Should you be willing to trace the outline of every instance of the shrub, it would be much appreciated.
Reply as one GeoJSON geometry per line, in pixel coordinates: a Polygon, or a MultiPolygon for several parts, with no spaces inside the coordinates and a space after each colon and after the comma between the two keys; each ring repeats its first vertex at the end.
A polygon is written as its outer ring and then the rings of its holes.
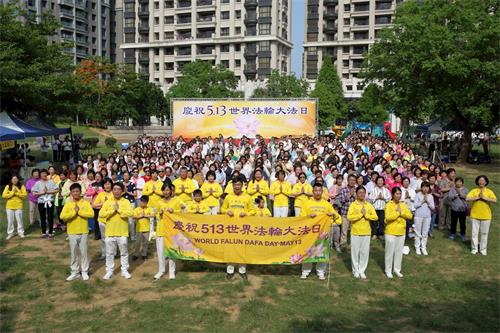
{"type": "Polygon", "coordinates": [[[107,137],[105,140],[105,144],[106,146],[111,148],[115,147],[115,146],[117,142],[117,140],[113,137],[107,137]]]}
{"type": "Polygon", "coordinates": [[[99,138],[95,137],[89,137],[87,138],[83,138],[81,142],[83,146],[83,148],[87,149],[92,148],[96,148],[99,141],[99,138]]]}

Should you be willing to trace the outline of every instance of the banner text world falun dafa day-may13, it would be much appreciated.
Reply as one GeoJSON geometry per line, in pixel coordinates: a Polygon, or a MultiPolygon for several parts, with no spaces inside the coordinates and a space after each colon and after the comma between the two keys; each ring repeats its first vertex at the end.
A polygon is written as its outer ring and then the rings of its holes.
{"type": "Polygon", "coordinates": [[[308,217],[301,217],[279,218],[248,216],[243,218],[223,215],[167,214],[160,223],[166,223],[168,237],[165,238],[166,256],[172,259],[191,260],[225,263],[268,264],[299,264],[305,262],[328,262],[330,253],[328,239],[331,218],[325,215],[312,218],[308,217]]]}
{"type": "Polygon", "coordinates": [[[215,136],[221,134],[226,137],[240,138],[246,136],[252,138],[258,134],[266,138],[279,137],[286,135],[299,136],[305,135],[314,136],[316,132],[316,100],[310,100],[181,100],[173,99],[172,103],[173,137],[183,136],[187,138],[215,136]]]}

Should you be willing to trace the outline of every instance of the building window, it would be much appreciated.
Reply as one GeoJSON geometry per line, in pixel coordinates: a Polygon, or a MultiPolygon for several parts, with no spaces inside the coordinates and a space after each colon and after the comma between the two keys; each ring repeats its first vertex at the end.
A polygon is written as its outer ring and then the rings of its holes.
{"type": "Polygon", "coordinates": [[[154,50],[154,54],[157,56],[158,56],[160,52],[159,48],[155,48],[154,50]]]}
{"type": "Polygon", "coordinates": [[[345,18],[344,21],[344,26],[349,26],[350,24],[350,18],[345,18]]]}
{"type": "Polygon", "coordinates": [[[235,68],[237,68],[241,67],[241,60],[237,59],[236,61],[235,59],[235,68]]]}
{"type": "Polygon", "coordinates": [[[343,60],[343,66],[344,68],[348,68],[349,66],[349,60],[343,60]]]}
{"type": "Polygon", "coordinates": [[[346,85],[346,90],[348,91],[352,91],[352,85],[346,85]]]}
{"type": "Polygon", "coordinates": [[[126,33],[125,36],[125,43],[134,43],[135,41],[135,34],[130,34],[126,33]]]}
{"type": "Polygon", "coordinates": [[[241,27],[235,27],[235,35],[240,35],[241,33],[241,27]]]}
{"type": "Polygon", "coordinates": [[[236,10],[235,13],[235,17],[236,19],[240,19],[241,17],[241,11],[240,10],[236,10]]]}
{"type": "Polygon", "coordinates": [[[172,47],[166,47],[168,48],[164,48],[164,55],[173,55],[174,53],[174,48],[172,47]]]}
{"type": "Polygon", "coordinates": [[[154,38],[155,40],[159,40],[159,33],[154,33],[154,38]]]}
{"type": "Polygon", "coordinates": [[[220,49],[221,52],[229,52],[230,46],[229,48],[229,44],[221,44],[220,49]]]}
{"type": "Polygon", "coordinates": [[[345,4],[344,7],[344,11],[346,12],[350,12],[350,4],[345,4]]]}
{"type": "Polygon", "coordinates": [[[223,4],[227,4],[230,3],[230,0],[221,0],[222,5],[223,4]]]}
{"type": "Polygon", "coordinates": [[[261,41],[259,45],[259,51],[270,51],[270,41],[261,41]]]}
{"type": "Polygon", "coordinates": [[[220,31],[220,35],[223,36],[229,36],[229,27],[224,27],[226,28],[221,28],[220,31]]]}
{"type": "Polygon", "coordinates": [[[154,25],[159,25],[159,17],[154,17],[154,25]]]}
{"type": "Polygon", "coordinates": [[[172,62],[167,62],[169,63],[164,63],[164,70],[174,70],[174,63],[172,62]]]}
{"type": "Polygon", "coordinates": [[[224,20],[229,20],[230,16],[230,12],[228,11],[223,11],[225,12],[221,12],[221,19],[224,20]]]}
{"type": "Polygon", "coordinates": [[[221,60],[220,64],[225,68],[229,68],[229,60],[221,60]]]}
{"type": "Polygon", "coordinates": [[[159,9],[159,2],[154,2],[154,9],[159,9]]]}
{"type": "Polygon", "coordinates": [[[135,19],[133,18],[125,18],[125,22],[124,24],[126,28],[131,28],[135,27],[135,19]]]}
{"type": "Polygon", "coordinates": [[[164,19],[164,24],[173,24],[174,22],[174,16],[165,16],[164,19]]]}
{"type": "Polygon", "coordinates": [[[271,6],[259,6],[259,17],[270,17],[271,15],[271,6]]]}
{"type": "Polygon", "coordinates": [[[240,52],[241,48],[241,44],[234,44],[234,51],[236,52],[240,52]]]}
{"type": "Polygon", "coordinates": [[[271,32],[271,24],[264,23],[260,23],[262,24],[259,24],[259,35],[269,35],[271,32]]]}
{"type": "Polygon", "coordinates": [[[174,32],[172,31],[168,32],[164,32],[164,40],[169,40],[174,39],[174,32]]]}
{"type": "Polygon", "coordinates": [[[155,63],[154,66],[155,71],[159,71],[160,70],[160,66],[159,63],[155,63]]]}
{"type": "Polygon", "coordinates": [[[344,54],[349,54],[350,48],[349,46],[344,46],[342,49],[344,54]]]}
{"type": "Polygon", "coordinates": [[[350,33],[348,32],[344,32],[343,35],[344,39],[349,39],[350,37],[350,33]]]}
{"type": "Polygon", "coordinates": [[[125,12],[134,12],[135,10],[135,3],[125,3],[124,8],[125,12]]]}
{"type": "Polygon", "coordinates": [[[271,58],[265,57],[259,57],[258,61],[259,63],[259,68],[270,68],[270,66],[271,58]]]}

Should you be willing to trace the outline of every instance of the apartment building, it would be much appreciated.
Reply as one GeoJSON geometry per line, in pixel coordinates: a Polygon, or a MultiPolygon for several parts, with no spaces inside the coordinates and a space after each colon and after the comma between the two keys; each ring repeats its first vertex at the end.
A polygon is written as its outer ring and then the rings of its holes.
{"type": "Polygon", "coordinates": [[[240,81],[240,86],[248,82],[259,82],[268,77],[273,68],[285,73],[291,73],[291,0],[116,0],[123,1],[123,41],[121,45],[122,57],[121,61],[134,66],[141,77],[156,83],[165,90],[179,78],[182,66],[197,59],[210,61],[214,64],[220,64],[234,72],[240,81]]]}
{"type": "MultiPolygon", "coordinates": [[[[49,42],[68,42],[73,44],[64,50],[73,56],[75,64],[84,59],[90,56],[112,57],[111,44],[113,37],[111,33],[112,17],[110,0],[22,0],[22,4],[28,12],[36,16],[38,21],[40,21],[43,13],[52,13],[61,24],[55,35],[49,38],[49,42]]],[[[5,3],[8,1],[3,1],[0,3],[5,3]]]]}
{"type": "Polygon", "coordinates": [[[358,98],[362,96],[363,87],[358,77],[365,54],[376,40],[381,29],[391,24],[396,6],[404,0],[305,0],[305,28],[303,62],[303,77],[313,85],[317,77],[325,56],[329,55],[333,60],[343,85],[344,94],[346,98],[358,98]]]}

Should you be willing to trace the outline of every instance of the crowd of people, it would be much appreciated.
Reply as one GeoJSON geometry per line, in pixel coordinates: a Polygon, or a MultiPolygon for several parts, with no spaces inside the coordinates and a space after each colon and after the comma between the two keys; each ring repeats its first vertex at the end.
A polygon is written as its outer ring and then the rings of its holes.
{"type": "MultiPolygon", "coordinates": [[[[436,229],[449,230],[449,238],[466,241],[466,218],[471,216],[471,253],[487,255],[488,230],[492,217],[491,204],[497,200],[493,191],[489,189],[487,175],[478,175],[474,189],[467,189],[455,170],[415,154],[409,145],[361,134],[354,134],[341,141],[334,136],[265,139],[261,137],[236,139],[219,137],[187,140],[182,138],[141,136],[126,149],[112,153],[105,157],[101,154],[90,155],[75,165],[55,164],[47,169],[34,169],[26,182],[15,175],[3,191],[7,214],[7,240],[16,235],[24,238],[23,203],[29,201],[29,225],[35,228],[40,220],[41,239],[53,239],[57,228],[67,233],[71,256],[71,273],[67,280],[89,279],[88,238],[92,233],[101,246],[101,259],[106,260],[106,280],[113,276],[115,255],[120,252],[122,277],[129,279],[129,240],[135,242],[131,260],[147,259],[149,241],[155,239],[158,264],[157,280],[166,274],[165,245],[167,214],[177,213],[239,216],[243,218],[250,215],[282,217],[297,216],[314,217],[323,213],[331,217],[330,247],[338,252],[350,250],[353,276],[365,280],[371,241],[385,242],[385,273],[388,278],[402,277],[402,261],[405,244],[413,242],[416,255],[429,255],[428,241],[436,229]]],[[[319,279],[325,279],[326,263],[317,263],[316,272],[319,279]]],[[[175,279],[175,261],[168,258],[168,277],[175,279]]],[[[225,277],[230,280],[235,276],[235,264],[228,263],[225,277]]],[[[301,278],[307,279],[312,270],[312,264],[303,264],[301,278]]],[[[239,265],[238,272],[242,278],[247,279],[245,265],[239,265]]]]}

